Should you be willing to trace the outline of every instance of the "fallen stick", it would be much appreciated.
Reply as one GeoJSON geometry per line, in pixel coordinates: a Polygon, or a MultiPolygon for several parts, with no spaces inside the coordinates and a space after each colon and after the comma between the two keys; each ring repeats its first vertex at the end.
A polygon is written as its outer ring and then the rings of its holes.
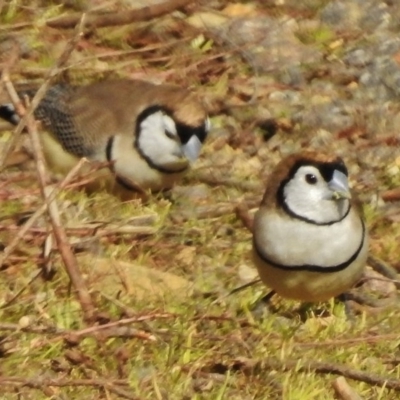
{"type": "Polygon", "coordinates": [[[400,199],[400,188],[396,188],[388,190],[387,190],[381,193],[381,195],[382,199],[386,202],[390,202],[399,201],[400,199]]]}
{"type": "Polygon", "coordinates": [[[36,126],[34,119],[28,116],[26,122],[27,129],[30,136],[35,157],[36,164],[42,195],[47,205],[47,210],[50,218],[54,236],[66,270],[69,277],[76,291],[86,322],[90,323],[94,321],[95,317],[95,308],[92,302],[91,297],[87,288],[85,282],[80,273],[77,260],[73,252],[67,236],[61,222],[60,215],[57,204],[55,200],[49,201],[50,189],[47,184],[48,178],[44,156],[36,126]]]}
{"type": "Polygon", "coordinates": [[[76,379],[54,378],[36,377],[36,378],[14,377],[16,376],[4,377],[0,377],[0,383],[3,393],[5,392],[5,386],[7,385],[15,387],[26,387],[34,389],[41,389],[48,387],[92,387],[107,390],[121,397],[132,400],[139,400],[138,397],[121,388],[129,386],[128,380],[122,379],[110,379],[105,377],[101,377],[93,379],[76,379]]]}
{"type": "MultiPolygon", "coordinates": [[[[30,231],[37,220],[44,214],[47,209],[47,203],[44,203],[41,207],[37,209],[22,227],[14,237],[10,244],[5,248],[0,257],[0,269],[4,264],[4,263],[12,253],[18,245],[23,237],[30,231]]],[[[86,159],[81,159],[79,163],[71,170],[63,180],[49,195],[47,201],[52,202],[63,188],[65,188],[78,172],[87,161],[86,159]]]]}
{"type": "Polygon", "coordinates": [[[227,370],[237,371],[238,370],[245,374],[260,374],[270,370],[303,372],[308,372],[312,371],[318,374],[328,374],[339,375],[352,380],[364,382],[368,384],[391,389],[396,391],[400,391],[400,379],[390,377],[386,377],[379,375],[347,367],[346,365],[340,364],[317,361],[308,361],[302,362],[298,360],[280,360],[273,358],[267,358],[259,360],[249,359],[244,357],[233,361],[231,364],[226,366],[227,370]]]}
{"type": "MultiPolygon", "coordinates": [[[[44,156],[36,126],[35,120],[32,116],[36,106],[44,95],[50,82],[51,78],[60,72],[61,68],[67,61],[82,34],[85,17],[83,13],[76,33],[73,39],[68,42],[64,51],[54,67],[51,71],[47,80],[41,87],[34,97],[33,101],[36,100],[36,104],[33,103],[26,109],[20,100],[9,78],[9,70],[3,71],[3,81],[17,113],[22,119],[18,127],[23,123],[25,124],[31,139],[39,181],[42,193],[51,222],[55,239],[67,272],[76,291],[84,316],[85,321],[89,323],[93,322],[95,318],[95,309],[88,290],[84,281],[80,273],[77,261],[70,245],[66,234],[61,224],[60,217],[57,205],[54,199],[50,200],[51,193],[50,188],[47,184],[48,180],[48,176],[44,159],[44,156]]],[[[11,254],[9,249],[7,254],[11,254]]],[[[3,262],[5,254],[3,254],[3,262]]]]}
{"type": "Polygon", "coordinates": [[[20,49],[15,46],[9,61],[3,69],[2,76],[2,81],[10,96],[13,100],[13,104],[18,114],[21,118],[10,140],[5,145],[0,157],[0,172],[6,167],[8,158],[15,148],[22,133],[26,125],[26,118],[32,116],[36,108],[46,93],[49,86],[50,86],[52,79],[62,71],[66,64],[70,56],[83,34],[83,29],[85,22],[86,14],[82,14],[80,19],[78,19],[79,25],[77,26],[76,33],[73,37],[67,44],[63,52],[57,61],[55,66],[50,69],[43,83],[31,101],[30,105],[27,110],[25,110],[14,88],[11,83],[9,76],[9,72],[18,59],[20,49]]]}
{"type": "Polygon", "coordinates": [[[332,386],[335,392],[339,399],[344,400],[362,400],[362,399],[347,382],[345,378],[343,377],[338,377],[332,382],[332,386]]]}
{"type": "MultiPolygon", "coordinates": [[[[87,28],[97,28],[111,26],[117,26],[129,24],[135,22],[147,21],[162,16],[185,6],[193,0],[170,0],[159,4],[129,10],[121,12],[116,12],[105,14],[88,14],[85,26],[87,28]]],[[[75,13],[70,15],[49,20],[45,23],[52,28],[66,29],[75,27],[81,18],[81,13],[75,13]]]]}

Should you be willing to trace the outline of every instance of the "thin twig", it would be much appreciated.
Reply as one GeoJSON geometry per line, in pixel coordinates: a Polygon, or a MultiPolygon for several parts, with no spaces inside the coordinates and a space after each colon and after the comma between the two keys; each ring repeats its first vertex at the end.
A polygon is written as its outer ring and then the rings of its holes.
{"type": "Polygon", "coordinates": [[[14,32],[17,30],[29,27],[34,25],[34,24],[33,20],[32,22],[24,22],[7,25],[5,24],[0,26],[0,32],[3,31],[9,31],[14,32]]]}
{"type": "MultiPolygon", "coordinates": [[[[262,191],[262,187],[261,183],[237,179],[229,178],[225,176],[217,176],[217,174],[212,172],[212,170],[201,171],[199,167],[196,171],[196,180],[202,183],[204,183],[210,186],[216,186],[231,187],[239,189],[245,192],[249,192],[256,193],[262,191]]],[[[215,166],[212,167],[215,169],[215,166]]]]}
{"type": "Polygon", "coordinates": [[[42,274],[42,271],[38,271],[19,291],[10,299],[5,303],[0,306],[0,309],[4,309],[8,307],[15,302],[26,289],[42,274]]]}
{"type": "MultiPolygon", "coordinates": [[[[10,80],[9,75],[10,75],[10,71],[18,61],[20,53],[20,47],[18,43],[14,41],[12,45],[12,48],[8,55],[8,61],[2,67],[1,82],[2,80],[1,90],[3,90],[3,87],[7,87],[7,82],[11,81],[10,80]]],[[[4,146],[3,150],[0,156],[0,173],[6,165],[7,159],[16,146],[18,142],[21,133],[23,129],[23,124],[20,129],[19,125],[13,135],[4,146]]]]}
{"type": "Polygon", "coordinates": [[[362,400],[362,399],[347,382],[345,378],[343,377],[338,377],[332,382],[332,386],[336,394],[340,400],[362,400]]]}
{"type": "Polygon", "coordinates": [[[112,328],[102,331],[100,335],[95,334],[94,336],[100,336],[106,338],[113,338],[117,337],[122,338],[135,338],[155,342],[157,339],[153,334],[145,332],[146,331],[136,329],[131,327],[124,326],[112,328]]]}
{"type": "MultiPolygon", "coordinates": [[[[171,219],[176,222],[181,222],[190,219],[199,219],[216,218],[227,214],[236,213],[236,208],[238,203],[232,202],[226,202],[222,203],[203,206],[199,206],[195,208],[188,209],[183,207],[174,212],[169,215],[171,219]]],[[[251,208],[255,207],[259,205],[259,198],[255,199],[249,199],[243,200],[247,207],[251,208]]]]}
{"type": "MultiPolygon", "coordinates": [[[[170,13],[175,10],[184,7],[193,0],[169,0],[162,3],[121,12],[117,12],[105,14],[88,14],[85,26],[87,28],[95,28],[111,26],[119,26],[141,21],[147,21],[170,13]]],[[[64,29],[73,28],[81,18],[81,13],[76,13],[70,15],[53,19],[47,21],[47,25],[54,28],[64,29]]]]}
{"type": "Polygon", "coordinates": [[[18,324],[8,323],[0,323],[0,331],[21,332],[58,336],[62,339],[69,339],[71,338],[78,339],[86,337],[99,337],[106,338],[111,337],[136,338],[149,341],[156,341],[156,337],[152,334],[145,331],[126,326],[135,323],[142,323],[151,320],[163,318],[172,318],[170,314],[155,314],[151,315],[147,315],[127,318],[101,325],[96,325],[86,329],[78,330],[70,330],[54,327],[29,325],[23,327],[18,324]]]}
{"type": "Polygon", "coordinates": [[[75,331],[73,335],[80,336],[84,336],[96,332],[130,324],[134,322],[140,322],[154,319],[165,318],[170,318],[174,316],[173,314],[169,313],[158,313],[154,314],[139,316],[129,318],[125,318],[120,320],[107,323],[102,325],[98,325],[86,328],[79,331],[75,331]]]}
{"type": "Polygon", "coordinates": [[[48,177],[44,156],[35,122],[32,117],[27,117],[27,128],[31,138],[32,146],[34,151],[39,180],[43,197],[47,204],[47,208],[51,222],[55,239],[64,264],[67,272],[72,283],[77,292],[77,295],[81,305],[85,320],[88,322],[93,322],[95,315],[95,309],[85,282],[80,273],[77,260],[73,252],[67,236],[61,222],[60,215],[57,204],[54,200],[49,202],[50,191],[47,185],[48,177]]]}
{"type": "Polygon", "coordinates": [[[244,203],[240,203],[236,206],[235,210],[236,216],[237,216],[239,220],[241,220],[244,226],[244,227],[248,229],[250,233],[253,233],[254,218],[250,215],[249,210],[246,204],[244,203]]]}
{"type": "Polygon", "coordinates": [[[400,199],[400,188],[398,187],[393,189],[387,190],[381,193],[381,196],[384,201],[389,202],[399,201],[400,199]]]}
{"type": "Polygon", "coordinates": [[[132,400],[140,400],[137,396],[131,394],[119,386],[127,387],[129,384],[128,380],[122,379],[108,379],[104,377],[93,379],[82,379],[46,378],[42,377],[32,378],[18,377],[14,376],[8,377],[0,377],[0,384],[3,389],[7,385],[18,387],[24,386],[35,389],[41,389],[44,387],[77,387],[81,386],[88,387],[103,388],[120,396],[132,400]]]}
{"type": "Polygon", "coordinates": [[[366,343],[370,344],[384,342],[388,342],[393,341],[399,338],[399,333],[391,333],[388,334],[364,336],[346,339],[342,339],[332,340],[320,342],[296,342],[295,345],[297,347],[337,347],[358,345],[361,343],[366,343]]]}
{"type": "MultiPolygon", "coordinates": [[[[68,227],[69,226],[63,228],[69,234],[76,236],[81,236],[86,237],[89,235],[95,238],[111,236],[129,235],[131,239],[136,237],[140,238],[146,236],[151,236],[157,233],[158,229],[152,226],[131,226],[127,224],[120,226],[113,226],[107,227],[106,225],[104,229],[98,227],[105,225],[103,224],[87,224],[87,225],[68,227]]],[[[33,234],[46,235],[48,232],[47,228],[33,227],[27,230],[33,234]]],[[[19,229],[19,227],[15,225],[0,225],[0,231],[14,231],[19,229]]],[[[22,260],[26,258],[20,255],[19,258],[13,258],[18,259],[22,260]]],[[[28,258],[33,256],[31,255],[25,257],[28,258]]],[[[10,254],[6,257],[10,259],[10,254]]]]}
{"type": "Polygon", "coordinates": [[[367,263],[377,272],[385,277],[390,279],[395,285],[397,289],[400,289],[400,283],[398,280],[398,276],[399,278],[398,272],[386,262],[377,257],[371,254],[368,258],[367,263]]]}
{"type": "MultiPolygon", "coordinates": [[[[32,228],[35,223],[45,212],[47,208],[47,203],[44,203],[41,207],[37,209],[14,237],[10,244],[5,248],[0,257],[0,269],[4,264],[4,263],[12,253],[26,234],[32,228]]],[[[47,199],[48,202],[52,202],[56,197],[61,190],[66,187],[87,161],[86,159],[81,159],[78,163],[66,176],[49,195],[47,199]]]]}
{"type": "Polygon", "coordinates": [[[18,331],[37,334],[46,334],[61,335],[68,331],[54,327],[29,325],[24,327],[22,327],[18,324],[10,323],[0,323],[0,331],[18,332],[18,331]]]}
{"type": "Polygon", "coordinates": [[[312,361],[304,362],[297,360],[280,360],[272,358],[268,358],[261,360],[257,360],[241,358],[234,361],[227,369],[239,370],[246,374],[251,374],[255,373],[259,374],[269,370],[304,372],[308,372],[313,371],[319,374],[330,374],[339,375],[349,379],[359,381],[397,391],[400,391],[400,379],[386,377],[347,367],[343,364],[329,363],[317,361],[312,361]]]}
{"type": "Polygon", "coordinates": [[[21,112],[20,117],[22,117],[13,133],[12,137],[5,145],[0,157],[0,173],[6,166],[8,157],[13,152],[26,125],[26,118],[33,115],[34,111],[46,93],[51,83],[52,79],[60,73],[67,62],[71,54],[81,38],[83,34],[83,29],[85,22],[86,14],[83,14],[80,19],[75,34],[69,42],[68,41],[63,52],[55,64],[46,75],[44,82],[34,96],[28,109],[24,110],[17,94],[11,84],[10,77],[10,69],[17,62],[13,59],[3,68],[2,77],[2,82],[6,87],[17,112],[21,112]]]}
{"type": "Polygon", "coordinates": [[[243,290],[256,284],[261,283],[261,279],[255,279],[247,283],[233,289],[225,296],[231,296],[229,295],[235,294],[243,290]]]}
{"type": "MultiPolygon", "coordinates": [[[[31,104],[27,112],[23,107],[13,86],[10,80],[6,79],[6,87],[17,112],[25,123],[32,142],[38,175],[42,194],[45,201],[50,218],[55,238],[68,275],[77,292],[77,295],[81,305],[85,320],[92,323],[95,315],[95,309],[88,290],[84,281],[80,273],[77,261],[70,245],[66,234],[61,224],[57,203],[53,200],[49,201],[50,194],[50,189],[47,185],[48,180],[48,176],[45,164],[43,151],[41,145],[35,122],[32,115],[36,105],[31,104]]],[[[60,66],[65,64],[76,45],[82,33],[84,24],[85,14],[83,14],[79,24],[77,33],[71,41],[67,45],[63,53],[57,62],[56,67],[52,70],[54,75],[50,75],[48,81],[44,83],[36,94],[33,101],[38,100],[40,94],[44,95],[47,88],[45,83],[49,84],[51,77],[57,74],[60,66]]],[[[8,72],[6,72],[6,78],[8,78],[8,72]]]]}

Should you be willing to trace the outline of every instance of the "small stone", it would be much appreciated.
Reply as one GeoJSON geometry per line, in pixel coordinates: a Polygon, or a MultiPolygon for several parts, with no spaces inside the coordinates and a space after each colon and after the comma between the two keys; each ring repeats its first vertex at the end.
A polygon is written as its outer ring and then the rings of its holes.
{"type": "Polygon", "coordinates": [[[269,100],[279,102],[283,102],[287,104],[300,104],[302,99],[302,96],[300,92],[291,90],[284,90],[282,91],[276,91],[272,92],[269,96],[269,100]]]}
{"type": "Polygon", "coordinates": [[[344,61],[348,64],[353,66],[360,67],[367,65],[373,58],[372,53],[369,52],[364,49],[355,49],[347,54],[344,58],[344,61]]]}
{"type": "Polygon", "coordinates": [[[19,319],[18,324],[21,329],[27,328],[31,323],[31,318],[28,316],[24,316],[19,319]]]}
{"type": "Polygon", "coordinates": [[[219,27],[224,24],[230,20],[225,16],[212,12],[200,12],[194,14],[186,19],[187,23],[195,28],[208,29],[219,27]]]}
{"type": "Polygon", "coordinates": [[[248,283],[258,278],[258,273],[256,269],[246,264],[240,264],[238,268],[238,275],[240,279],[243,283],[248,283]]]}
{"type": "Polygon", "coordinates": [[[383,297],[388,297],[395,294],[396,290],[396,285],[387,278],[375,271],[370,268],[367,268],[364,274],[365,282],[363,286],[367,288],[367,291],[371,291],[376,293],[383,297]]]}

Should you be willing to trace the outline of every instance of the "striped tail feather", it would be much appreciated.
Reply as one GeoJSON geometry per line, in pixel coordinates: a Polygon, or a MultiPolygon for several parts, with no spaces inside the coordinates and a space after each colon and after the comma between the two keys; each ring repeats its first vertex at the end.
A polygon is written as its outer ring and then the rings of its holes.
{"type": "Polygon", "coordinates": [[[14,125],[18,124],[20,120],[20,118],[16,112],[15,108],[12,103],[7,103],[0,105],[0,118],[14,125]]]}

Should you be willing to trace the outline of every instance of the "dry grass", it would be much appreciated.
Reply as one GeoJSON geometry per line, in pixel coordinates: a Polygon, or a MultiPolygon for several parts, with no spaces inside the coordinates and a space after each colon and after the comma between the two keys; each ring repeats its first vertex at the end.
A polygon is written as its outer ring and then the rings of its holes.
{"type": "MultiPolygon", "coordinates": [[[[252,269],[250,257],[251,235],[234,213],[236,204],[248,202],[252,208],[261,198],[264,179],[271,167],[286,153],[311,144],[316,134],[300,126],[284,129],[284,109],[279,116],[277,135],[268,141],[263,140],[264,132],[254,124],[257,106],[245,106],[254,83],[253,71],[239,54],[186,24],[179,13],[156,21],[118,28],[101,28],[81,40],[69,63],[68,78],[79,82],[117,75],[173,82],[191,87],[204,95],[209,104],[214,129],[198,163],[172,197],[154,196],[145,204],[135,201],[122,204],[108,193],[89,195],[77,189],[63,190],[57,199],[62,220],[70,240],[79,255],[80,267],[103,324],[87,332],[81,309],[55,246],[44,256],[43,248],[48,236],[48,222],[44,217],[23,238],[0,272],[0,379],[2,399],[115,399],[279,399],[290,400],[333,399],[334,364],[343,366],[341,373],[363,399],[399,399],[400,377],[398,350],[400,343],[398,306],[393,305],[377,312],[367,309],[358,313],[352,322],[345,317],[343,305],[332,302],[300,310],[297,303],[277,299],[277,314],[256,305],[266,288],[257,285],[231,296],[226,293],[244,283],[243,274],[252,269]],[[134,275],[137,265],[168,274],[166,279],[177,284],[179,289],[170,290],[168,285],[156,285],[155,293],[140,289],[143,277],[134,275]],[[132,275],[115,280],[118,261],[132,263],[132,275]],[[394,381],[391,390],[377,379],[370,381],[351,375],[352,370],[394,381]],[[330,364],[326,371],[318,368],[317,362],[330,364]],[[132,233],[122,232],[128,226],[132,233]]],[[[1,10],[0,19],[3,34],[17,33],[29,50],[12,71],[13,81],[41,79],[60,54],[70,33],[45,27],[46,20],[59,14],[61,7],[14,0],[1,10]]],[[[371,251],[393,265],[399,267],[399,215],[370,202],[377,186],[361,180],[360,161],[353,150],[356,145],[345,138],[334,140],[331,150],[340,152],[349,164],[355,189],[368,201],[364,209],[371,234],[371,251]]],[[[25,218],[42,205],[39,188],[28,167],[4,170],[0,177],[0,243],[5,247],[19,229],[25,218]]],[[[388,169],[397,165],[394,160],[383,159],[373,166],[381,191],[399,184],[398,174],[387,174],[388,169]]],[[[264,90],[273,90],[266,76],[256,83],[264,90]]],[[[267,99],[259,97],[256,104],[260,108],[267,106],[267,99]]],[[[5,133],[0,141],[4,144],[9,137],[5,133]]]]}

